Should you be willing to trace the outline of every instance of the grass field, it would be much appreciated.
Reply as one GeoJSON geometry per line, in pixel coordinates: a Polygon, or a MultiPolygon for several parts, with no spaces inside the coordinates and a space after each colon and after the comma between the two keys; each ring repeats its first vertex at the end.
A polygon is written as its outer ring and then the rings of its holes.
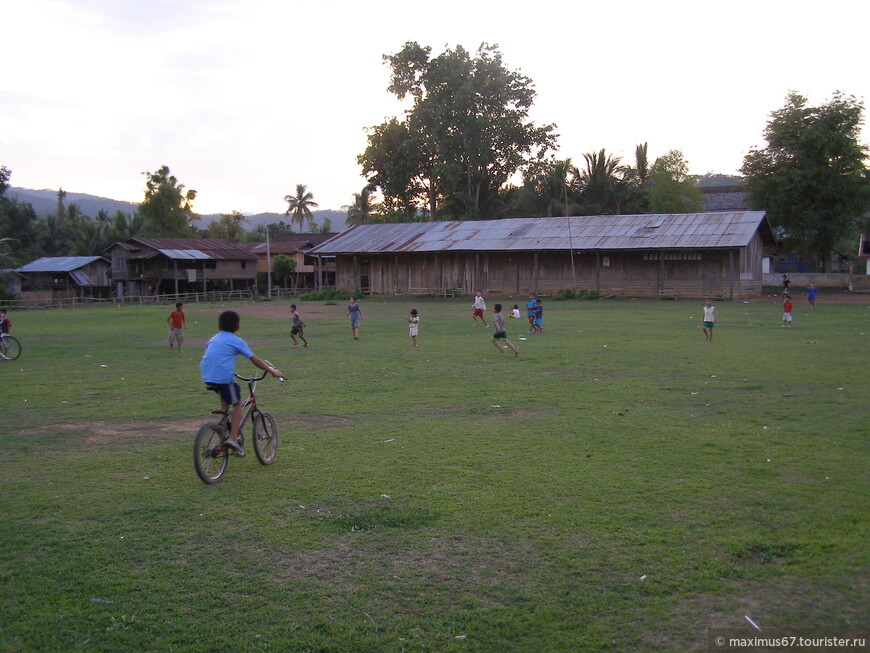
{"type": "Polygon", "coordinates": [[[189,305],[185,354],[169,356],[166,341],[168,306],[22,312],[10,315],[25,351],[17,362],[0,361],[3,411],[0,650],[197,651],[707,651],[707,627],[747,627],[746,615],[763,628],[870,629],[868,598],[870,304],[821,304],[813,314],[797,299],[794,327],[782,329],[780,307],[772,301],[720,302],[714,343],[706,343],[700,331],[701,301],[545,302],[544,334],[528,335],[521,320],[508,320],[508,332],[521,357],[500,356],[482,328],[472,328],[470,301],[398,301],[366,299],[360,341],[352,341],[342,306],[299,303],[312,347],[290,349],[286,304],[233,305],[242,315],[242,338],[292,378],[286,385],[267,378],[258,388],[259,403],[279,422],[278,460],[265,468],[252,455],[232,460],[222,482],[208,487],[197,478],[192,465],[192,439],[216,401],[199,383],[198,361],[222,306],[189,305]],[[410,348],[404,317],[413,305],[421,314],[419,348],[410,348]]]}

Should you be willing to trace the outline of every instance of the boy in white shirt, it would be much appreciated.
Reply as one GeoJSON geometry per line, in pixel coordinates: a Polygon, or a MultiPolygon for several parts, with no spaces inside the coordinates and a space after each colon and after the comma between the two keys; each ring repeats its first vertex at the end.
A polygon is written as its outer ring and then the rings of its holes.
{"type": "Polygon", "coordinates": [[[481,321],[486,329],[489,326],[486,321],[484,315],[484,311],[486,310],[486,306],[480,290],[478,290],[474,300],[472,317],[474,326],[478,326],[478,317],[481,321]]]}

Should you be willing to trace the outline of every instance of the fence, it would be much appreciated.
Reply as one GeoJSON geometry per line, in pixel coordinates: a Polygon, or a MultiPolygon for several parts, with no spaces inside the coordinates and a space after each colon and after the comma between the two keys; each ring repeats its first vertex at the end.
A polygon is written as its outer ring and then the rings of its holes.
{"type": "Polygon", "coordinates": [[[187,303],[239,301],[254,299],[254,293],[250,290],[235,290],[233,291],[216,291],[140,296],[114,297],[110,298],[86,297],[61,298],[41,297],[16,299],[3,302],[4,306],[10,309],[26,309],[75,308],[104,305],[147,305],[174,304],[178,302],[187,303]]]}

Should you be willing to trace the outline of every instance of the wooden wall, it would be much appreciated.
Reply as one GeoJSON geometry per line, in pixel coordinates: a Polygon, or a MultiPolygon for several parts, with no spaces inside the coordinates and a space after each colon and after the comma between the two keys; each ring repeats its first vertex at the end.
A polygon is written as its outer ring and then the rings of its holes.
{"type": "Polygon", "coordinates": [[[545,252],[472,252],[342,255],[336,256],[336,288],[345,291],[361,290],[374,295],[412,294],[448,289],[471,296],[479,289],[485,294],[524,295],[530,292],[552,293],[562,289],[595,290],[603,294],[609,289],[618,288],[627,296],[657,296],[660,291],[677,291],[683,298],[722,295],[736,299],[761,292],[761,237],[757,234],[748,247],[739,249],[709,250],[677,250],[590,252],[549,251],[545,252]]]}

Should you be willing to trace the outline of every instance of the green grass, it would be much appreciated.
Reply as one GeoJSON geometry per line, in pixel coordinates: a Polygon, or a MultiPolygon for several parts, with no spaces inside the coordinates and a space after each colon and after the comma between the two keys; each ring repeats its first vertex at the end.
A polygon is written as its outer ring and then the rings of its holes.
{"type": "Polygon", "coordinates": [[[546,302],[543,336],[526,335],[523,321],[508,320],[508,333],[521,356],[499,355],[483,329],[471,327],[470,300],[397,302],[367,299],[360,341],[351,340],[342,305],[299,304],[312,347],[290,349],[285,306],[276,307],[280,317],[262,316],[263,304],[234,306],[242,315],[242,337],[292,379],[284,385],[266,379],[258,388],[259,403],[279,422],[278,460],[265,468],[252,456],[232,460],[221,483],[206,487],[192,469],[192,439],[216,401],[199,383],[197,363],[221,307],[189,305],[186,354],[169,356],[165,339],[168,307],[117,307],[12,314],[23,357],[0,365],[3,416],[0,650],[561,651],[597,650],[705,651],[707,627],[745,627],[745,614],[764,627],[868,629],[868,348],[870,309],[867,304],[824,304],[813,314],[798,300],[792,329],[781,328],[777,300],[717,304],[716,340],[706,344],[700,331],[701,301],[546,302]],[[419,348],[410,348],[404,317],[413,305],[421,314],[419,348]]]}

